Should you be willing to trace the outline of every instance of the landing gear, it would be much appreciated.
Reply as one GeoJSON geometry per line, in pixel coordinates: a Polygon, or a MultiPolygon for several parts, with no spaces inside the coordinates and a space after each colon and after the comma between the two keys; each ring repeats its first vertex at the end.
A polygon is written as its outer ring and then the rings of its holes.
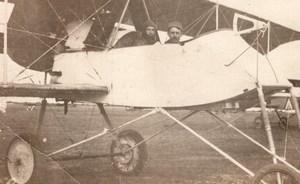
{"type": "Polygon", "coordinates": [[[136,131],[132,130],[125,130],[118,134],[117,140],[114,140],[111,145],[110,152],[111,150],[111,155],[113,155],[111,159],[114,167],[119,173],[126,175],[136,175],[140,173],[143,169],[145,164],[147,161],[148,157],[147,152],[147,148],[145,143],[141,143],[141,144],[135,147],[134,146],[145,139],[136,131]]]}
{"type": "Polygon", "coordinates": [[[13,138],[7,150],[7,154],[6,155],[7,159],[6,166],[9,177],[17,183],[30,183],[33,179],[37,173],[38,169],[37,168],[38,159],[37,152],[36,148],[34,148],[30,145],[35,145],[37,148],[39,145],[38,143],[31,134],[24,134],[19,137],[17,137],[17,136],[13,138]]]}
{"type": "Polygon", "coordinates": [[[291,168],[285,165],[279,164],[270,164],[272,165],[268,165],[262,168],[256,173],[251,182],[251,184],[271,183],[274,184],[280,183],[289,184],[296,184],[300,183],[300,174],[291,168]]]}

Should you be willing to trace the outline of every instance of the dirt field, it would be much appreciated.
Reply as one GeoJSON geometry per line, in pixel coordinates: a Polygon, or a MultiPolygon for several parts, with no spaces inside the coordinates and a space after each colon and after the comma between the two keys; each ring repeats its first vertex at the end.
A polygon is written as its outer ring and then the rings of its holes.
{"type": "MultiPolygon", "coordinates": [[[[100,183],[125,184],[130,183],[151,184],[155,183],[160,184],[182,183],[186,184],[207,183],[249,183],[250,176],[188,132],[177,125],[164,133],[147,142],[149,157],[148,162],[142,173],[137,176],[125,176],[117,174],[111,164],[110,158],[93,158],[69,160],[55,162],[44,155],[71,144],[70,138],[74,143],[103,131],[104,121],[96,106],[74,106],[69,107],[68,115],[63,115],[63,106],[52,106],[48,107],[42,131],[42,139],[47,140],[42,144],[44,154],[38,154],[41,164],[37,172],[38,178],[34,183],[65,184],[73,183],[96,184],[100,183]]],[[[201,112],[185,121],[185,123],[252,171],[255,172],[263,166],[272,162],[271,156],[228,127],[217,121],[205,112],[201,112]]],[[[20,104],[9,104],[6,115],[0,115],[0,135],[1,155],[0,166],[0,184],[4,183],[7,179],[5,164],[5,156],[8,145],[13,135],[32,131],[37,120],[39,105],[31,110],[31,106],[20,104]]],[[[235,120],[233,124],[262,144],[268,146],[267,139],[264,129],[253,129],[253,120],[259,113],[233,113],[227,114],[219,113],[217,114],[228,121],[235,120]]],[[[86,155],[96,155],[109,153],[111,138],[106,136],[55,156],[56,159],[63,156],[86,155]]],[[[145,138],[171,124],[171,120],[161,114],[157,114],[142,120],[127,127],[139,131],[145,138]]],[[[300,133],[293,117],[290,122],[291,125],[288,134],[287,160],[295,166],[300,165],[300,133]]],[[[107,112],[113,122],[118,125],[149,112],[144,110],[127,111],[123,108],[117,108],[107,107],[107,112]]],[[[278,154],[282,156],[285,140],[285,131],[278,127],[277,119],[271,116],[274,137],[278,154]]],[[[184,116],[189,111],[173,111],[171,114],[179,118],[184,116]]]]}

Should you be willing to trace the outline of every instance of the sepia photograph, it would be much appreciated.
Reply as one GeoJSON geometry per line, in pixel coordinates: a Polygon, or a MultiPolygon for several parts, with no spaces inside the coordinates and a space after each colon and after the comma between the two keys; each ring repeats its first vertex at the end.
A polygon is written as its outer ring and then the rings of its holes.
{"type": "Polygon", "coordinates": [[[300,12],[300,0],[86,0],[0,0],[0,184],[196,184],[300,184],[300,12]]]}

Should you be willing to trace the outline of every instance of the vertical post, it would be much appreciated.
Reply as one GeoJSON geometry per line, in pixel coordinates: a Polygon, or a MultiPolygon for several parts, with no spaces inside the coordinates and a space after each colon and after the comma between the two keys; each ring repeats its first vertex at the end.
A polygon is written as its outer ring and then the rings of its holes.
{"type": "Polygon", "coordinates": [[[45,72],[44,75],[44,84],[47,84],[47,80],[48,72],[45,72]]]}
{"type": "Polygon", "coordinates": [[[268,38],[267,43],[268,41],[267,46],[267,56],[269,54],[270,50],[270,37],[271,29],[270,31],[271,27],[270,21],[269,20],[267,24],[268,34],[268,38]]]}
{"type": "Polygon", "coordinates": [[[294,92],[294,88],[292,86],[290,89],[291,99],[292,105],[295,110],[296,115],[298,120],[298,125],[300,129],[300,113],[299,106],[296,96],[294,92]]]}
{"type": "Polygon", "coordinates": [[[219,5],[217,2],[216,7],[216,30],[219,30],[219,5]]]}
{"type": "Polygon", "coordinates": [[[40,110],[38,120],[35,128],[34,135],[35,136],[39,138],[41,134],[41,129],[43,122],[46,109],[47,103],[46,99],[43,99],[42,101],[40,110]]]}
{"type": "Polygon", "coordinates": [[[262,116],[264,123],[264,124],[268,139],[270,150],[273,155],[273,163],[276,164],[277,162],[277,160],[275,156],[276,152],[275,150],[275,146],[272,134],[270,123],[267,112],[266,105],[265,101],[262,87],[260,83],[257,83],[257,87],[258,95],[259,100],[262,112],[262,116]]]}
{"type": "Polygon", "coordinates": [[[3,27],[4,30],[3,31],[4,40],[3,61],[3,83],[6,84],[7,84],[7,52],[8,54],[7,47],[7,20],[6,22],[7,18],[7,14],[8,0],[5,0],[5,12],[4,14],[5,18],[4,16],[5,21],[3,27]]]}

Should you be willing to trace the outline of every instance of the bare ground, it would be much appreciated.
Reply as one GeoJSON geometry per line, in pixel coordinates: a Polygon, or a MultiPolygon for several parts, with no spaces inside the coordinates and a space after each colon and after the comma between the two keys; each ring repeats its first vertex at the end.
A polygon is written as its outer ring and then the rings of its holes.
{"type": "MultiPolygon", "coordinates": [[[[149,158],[144,170],[137,176],[124,176],[117,173],[112,166],[109,158],[92,158],[68,160],[56,162],[45,155],[70,144],[70,138],[74,143],[103,131],[104,121],[96,106],[70,106],[68,114],[64,115],[62,106],[51,106],[47,108],[41,139],[45,138],[43,145],[43,153],[38,153],[39,161],[36,180],[31,183],[86,183],[90,184],[103,183],[129,184],[133,183],[150,184],[155,183],[174,184],[178,183],[189,184],[201,183],[205,184],[214,183],[248,183],[251,177],[228,160],[181,127],[177,125],[162,134],[147,142],[149,158]]],[[[230,128],[219,122],[205,112],[201,112],[185,121],[186,124],[234,158],[253,172],[272,162],[271,156],[237,133],[230,128]]],[[[5,183],[8,177],[6,173],[5,162],[5,155],[10,140],[17,134],[33,131],[35,122],[37,121],[39,106],[35,107],[31,111],[28,105],[20,104],[9,104],[6,115],[0,115],[0,143],[1,147],[0,176],[0,184],[5,183]]],[[[228,121],[235,120],[233,124],[262,144],[268,146],[265,130],[253,128],[253,119],[260,114],[254,113],[233,113],[227,114],[219,113],[217,114],[228,121]]],[[[111,137],[107,136],[95,140],[53,157],[60,158],[64,156],[85,155],[96,155],[108,153],[111,142],[111,137]]],[[[135,129],[140,132],[145,138],[173,123],[167,117],[160,114],[156,114],[131,125],[125,128],[135,129]]],[[[295,118],[290,121],[291,126],[288,132],[287,147],[287,161],[296,166],[300,165],[300,154],[299,149],[300,135],[295,118]]],[[[149,112],[145,110],[127,111],[123,108],[107,107],[108,114],[116,126],[149,112]]],[[[277,119],[271,115],[273,133],[278,155],[282,155],[285,141],[285,131],[278,127],[277,119]]],[[[185,116],[189,111],[173,111],[171,114],[179,118],[185,116]]]]}

